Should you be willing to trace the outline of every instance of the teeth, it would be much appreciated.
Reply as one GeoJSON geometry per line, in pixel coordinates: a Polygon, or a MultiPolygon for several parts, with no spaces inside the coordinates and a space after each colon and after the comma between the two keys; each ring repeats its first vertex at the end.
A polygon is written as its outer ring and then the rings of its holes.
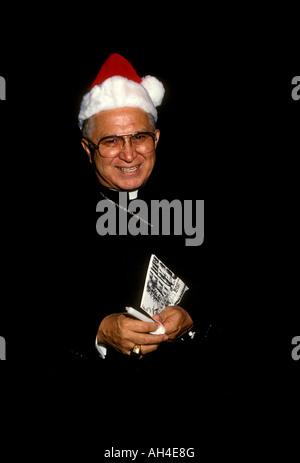
{"type": "Polygon", "coordinates": [[[119,167],[119,169],[125,172],[132,172],[136,170],[139,166],[134,167],[130,168],[119,167]]]}

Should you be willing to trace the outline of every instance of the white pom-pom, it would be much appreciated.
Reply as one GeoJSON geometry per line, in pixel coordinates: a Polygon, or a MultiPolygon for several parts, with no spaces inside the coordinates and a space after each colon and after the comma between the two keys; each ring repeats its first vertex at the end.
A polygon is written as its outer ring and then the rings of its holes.
{"type": "Polygon", "coordinates": [[[164,96],[165,90],[163,84],[156,78],[152,76],[147,76],[142,79],[141,85],[148,91],[148,92],[155,106],[159,106],[162,102],[164,96]]]}

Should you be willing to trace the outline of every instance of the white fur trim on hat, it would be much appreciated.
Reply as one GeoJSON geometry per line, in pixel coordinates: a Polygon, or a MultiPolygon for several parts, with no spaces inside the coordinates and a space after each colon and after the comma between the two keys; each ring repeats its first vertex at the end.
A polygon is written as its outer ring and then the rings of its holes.
{"type": "Polygon", "coordinates": [[[154,77],[148,76],[142,79],[141,84],[120,76],[114,76],[95,86],[83,97],[78,118],[80,130],[82,128],[83,122],[87,119],[101,111],[127,107],[137,107],[152,115],[157,122],[157,112],[155,107],[161,104],[164,94],[164,89],[163,84],[154,77]]]}
{"type": "Polygon", "coordinates": [[[148,92],[150,96],[153,103],[156,107],[161,105],[164,96],[165,90],[163,84],[156,78],[152,76],[147,76],[143,78],[142,79],[142,85],[148,92]]]}

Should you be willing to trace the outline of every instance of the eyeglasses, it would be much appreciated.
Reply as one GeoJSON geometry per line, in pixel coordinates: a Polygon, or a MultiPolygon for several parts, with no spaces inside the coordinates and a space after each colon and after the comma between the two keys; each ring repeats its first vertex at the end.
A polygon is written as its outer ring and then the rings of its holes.
{"type": "Polygon", "coordinates": [[[146,154],[152,151],[154,147],[154,142],[156,137],[155,133],[149,132],[138,132],[130,134],[112,135],[101,138],[97,144],[93,143],[91,140],[87,140],[92,147],[98,150],[99,154],[103,157],[115,157],[123,151],[125,147],[126,138],[129,138],[129,143],[132,149],[140,154],[146,154]]]}

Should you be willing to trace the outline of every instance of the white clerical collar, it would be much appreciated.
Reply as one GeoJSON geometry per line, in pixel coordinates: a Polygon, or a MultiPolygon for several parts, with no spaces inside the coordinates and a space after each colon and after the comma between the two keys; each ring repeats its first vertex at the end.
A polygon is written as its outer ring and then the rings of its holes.
{"type": "Polygon", "coordinates": [[[134,191],[129,192],[129,200],[133,200],[137,198],[138,194],[138,190],[134,190],[134,191]]]}
{"type": "MultiPolygon", "coordinates": [[[[138,189],[133,191],[128,192],[128,194],[129,200],[133,200],[137,198],[138,196],[138,189]]],[[[116,192],[120,190],[118,190],[111,188],[110,189],[110,190],[115,191],[116,191],[116,192]]]]}

